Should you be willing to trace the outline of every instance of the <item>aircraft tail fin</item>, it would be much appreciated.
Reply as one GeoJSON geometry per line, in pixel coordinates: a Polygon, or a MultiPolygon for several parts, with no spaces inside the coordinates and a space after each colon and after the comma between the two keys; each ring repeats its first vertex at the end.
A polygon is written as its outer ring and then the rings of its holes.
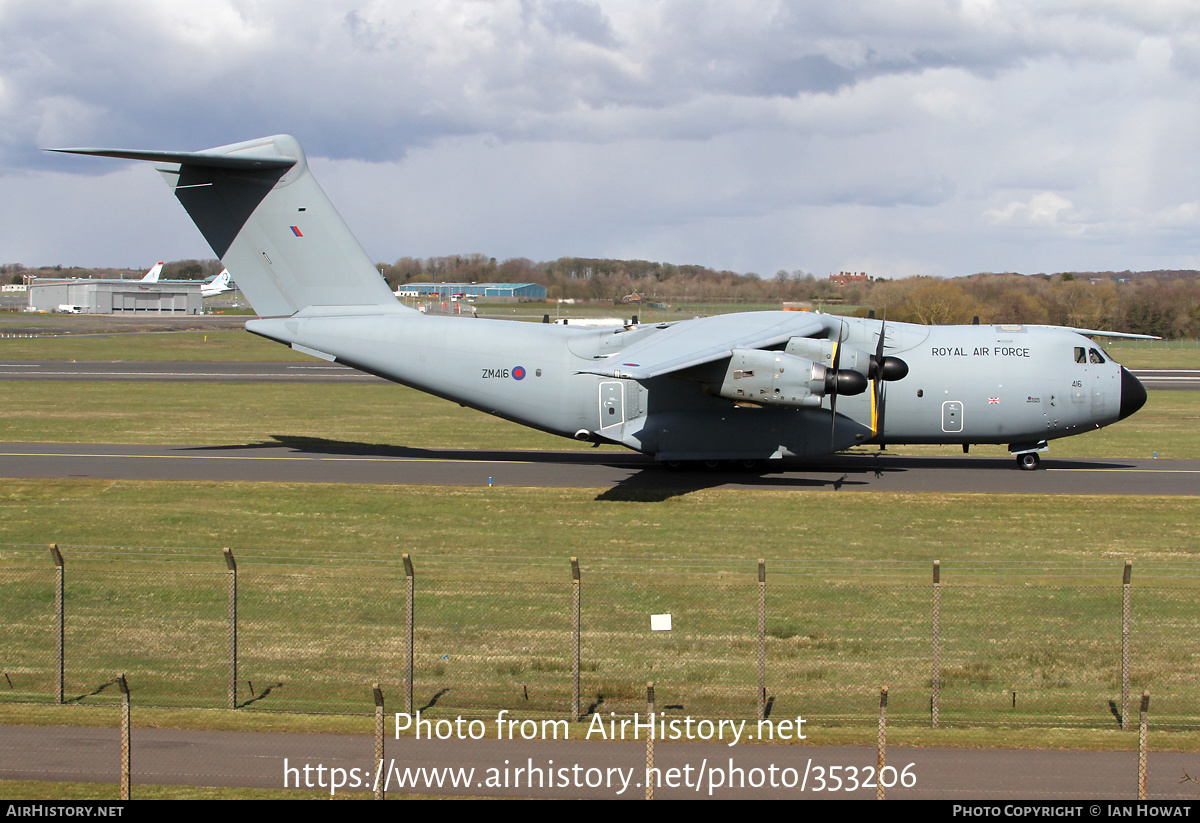
{"type": "Polygon", "coordinates": [[[160,261],[153,266],[142,279],[142,282],[151,283],[155,283],[159,281],[160,276],[164,263],[160,261]]]}
{"type": "Polygon", "coordinates": [[[227,268],[222,270],[219,274],[212,277],[201,285],[201,295],[204,297],[216,296],[232,290],[230,286],[231,277],[227,268]]]}
{"type": "Polygon", "coordinates": [[[98,149],[55,149],[63,152],[151,161],[157,167],[223,264],[236,273],[241,292],[260,316],[288,316],[306,308],[360,306],[372,311],[410,311],[400,304],[313,177],[299,142],[289,135],[278,135],[196,152],[171,152],[98,149]]]}

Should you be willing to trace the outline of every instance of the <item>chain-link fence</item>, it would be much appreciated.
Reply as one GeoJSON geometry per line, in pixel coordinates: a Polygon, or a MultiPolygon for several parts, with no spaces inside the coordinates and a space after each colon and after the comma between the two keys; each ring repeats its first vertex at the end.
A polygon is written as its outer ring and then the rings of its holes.
{"type": "Polygon", "coordinates": [[[451,716],[489,715],[506,708],[516,716],[565,717],[644,711],[646,682],[656,683],[658,706],[697,717],[796,718],[819,724],[873,723],[879,689],[888,687],[890,722],[942,726],[989,724],[1133,728],[1139,694],[1153,692],[1159,727],[1200,726],[1200,661],[1187,643],[1200,627],[1200,565],[1102,563],[994,568],[973,564],[864,564],[816,569],[797,563],[713,562],[686,564],[546,558],[521,562],[438,556],[347,566],[332,561],[282,566],[213,550],[209,559],[65,547],[60,552],[6,551],[0,562],[0,699],[10,702],[119,702],[116,672],[137,684],[140,705],[310,712],[370,712],[368,684],[379,683],[407,709],[451,716]],[[670,630],[652,630],[652,616],[669,616],[670,630]]]}

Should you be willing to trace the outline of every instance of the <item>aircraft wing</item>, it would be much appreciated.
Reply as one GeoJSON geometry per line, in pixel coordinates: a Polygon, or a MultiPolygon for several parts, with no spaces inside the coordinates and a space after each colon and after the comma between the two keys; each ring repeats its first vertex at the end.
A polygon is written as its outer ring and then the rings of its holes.
{"type": "Polygon", "coordinates": [[[729,357],[735,348],[764,348],[786,342],[789,338],[813,336],[827,329],[827,319],[824,315],[790,312],[755,312],[713,316],[680,322],[636,342],[587,369],[580,369],[579,373],[643,380],[729,357]]]}
{"type": "Polygon", "coordinates": [[[1102,337],[1131,339],[1158,340],[1162,339],[1161,337],[1150,335],[1099,330],[1071,327],[1062,327],[1047,325],[1036,325],[1032,327],[1043,328],[1062,328],[1076,333],[1082,335],[1092,337],[1102,337]]]}

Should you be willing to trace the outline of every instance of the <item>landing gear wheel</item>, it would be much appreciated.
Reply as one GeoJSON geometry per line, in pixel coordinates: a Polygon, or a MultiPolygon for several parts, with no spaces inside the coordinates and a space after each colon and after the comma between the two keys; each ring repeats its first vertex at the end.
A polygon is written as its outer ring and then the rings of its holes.
{"type": "Polygon", "coordinates": [[[1034,452],[1028,452],[1017,456],[1018,465],[1023,470],[1031,471],[1037,469],[1040,463],[1040,458],[1038,454],[1034,452]]]}

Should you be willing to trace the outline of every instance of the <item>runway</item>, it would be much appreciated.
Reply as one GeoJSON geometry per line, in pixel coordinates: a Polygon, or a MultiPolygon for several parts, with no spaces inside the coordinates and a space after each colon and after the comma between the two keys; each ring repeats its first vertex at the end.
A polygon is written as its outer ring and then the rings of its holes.
{"type": "Polygon", "coordinates": [[[1148,390],[1200,390],[1200,370],[1184,369],[1141,369],[1132,371],[1148,390]]]}
{"type": "MultiPolygon", "coordinates": [[[[572,740],[417,740],[411,737],[385,740],[384,766],[390,793],[468,796],[637,800],[645,797],[646,745],[640,741],[584,741],[580,731],[572,740]]],[[[341,770],[341,794],[370,788],[378,765],[370,736],[194,731],[135,728],[131,735],[133,797],[144,784],[254,787],[274,789],[308,787],[330,791],[331,769],[341,770]],[[350,790],[347,775],[358,781],[350,790]]],[[[990,803],[1036,800],[1084,804],[1100,798],[1130,800],[1137,798],[1137,751],[1109,752],[912,748],[888,747],[887,799],[972,800],[990,803]]],[[[872,747],[800,745],[730,745],[725,742],[659,742],[655,745],[656,799],[693,798],[745,799],[874,799],[877,750],[872,747]]],[[[116,728],[0,727],[0,779],[116,783],[119,775],[120,735],[116,728]]],[[[1194,769],[1195,754],[1152,750],[1147,765],[1149,800],[1195,802],[1200,790],[1180,778],[1194,769]]],[[[481,724],[490,738],[496,723],[481,724]]],[[[753,735],[757,726],[750,720],[745,729],[753,735]]],[[[1156,809],[1141,816],[1168,816],[1156,809]]],[[[820,728],[807,731],[819,741],[820,728]]],[[[1097,804],[1088,816],[1101,816],[1097,804]]]]}
{"type": "Polygon", "coordinates": [[[174,446],[13,443],[0,444],[0,478],[85,478],[181,481],[230,481],[520,487],[597,488],[605,498],[638,500],[663,499],[703,488],[891,492],[1140,495],[1200,495],[1200,460],[1121,460],[1044,458],[1039,471],[1020,471],[1012,458],[974,457],[906,457],[886,455],[838,455],[811,462],[769,466],[761,472],[720,471],[670,471],[648,458],[632,453],[436,450],[368,445],[316,439],[300,439],[257,444],[221,446],[174,446]]]}
{"type": "MultiPolygon", "coordinates": [[[[301,362],[181,361],[19,361],[0,361],[0,381],[100,381],[239,382],[255,382],[386,383],[380,378],[359,372],[342,365],[315,360],[301,362]]],[[[1200,370],[1184,369],[1143,369],[1132,372],[1150,390],[1200,390],[1200,370]]]]}

